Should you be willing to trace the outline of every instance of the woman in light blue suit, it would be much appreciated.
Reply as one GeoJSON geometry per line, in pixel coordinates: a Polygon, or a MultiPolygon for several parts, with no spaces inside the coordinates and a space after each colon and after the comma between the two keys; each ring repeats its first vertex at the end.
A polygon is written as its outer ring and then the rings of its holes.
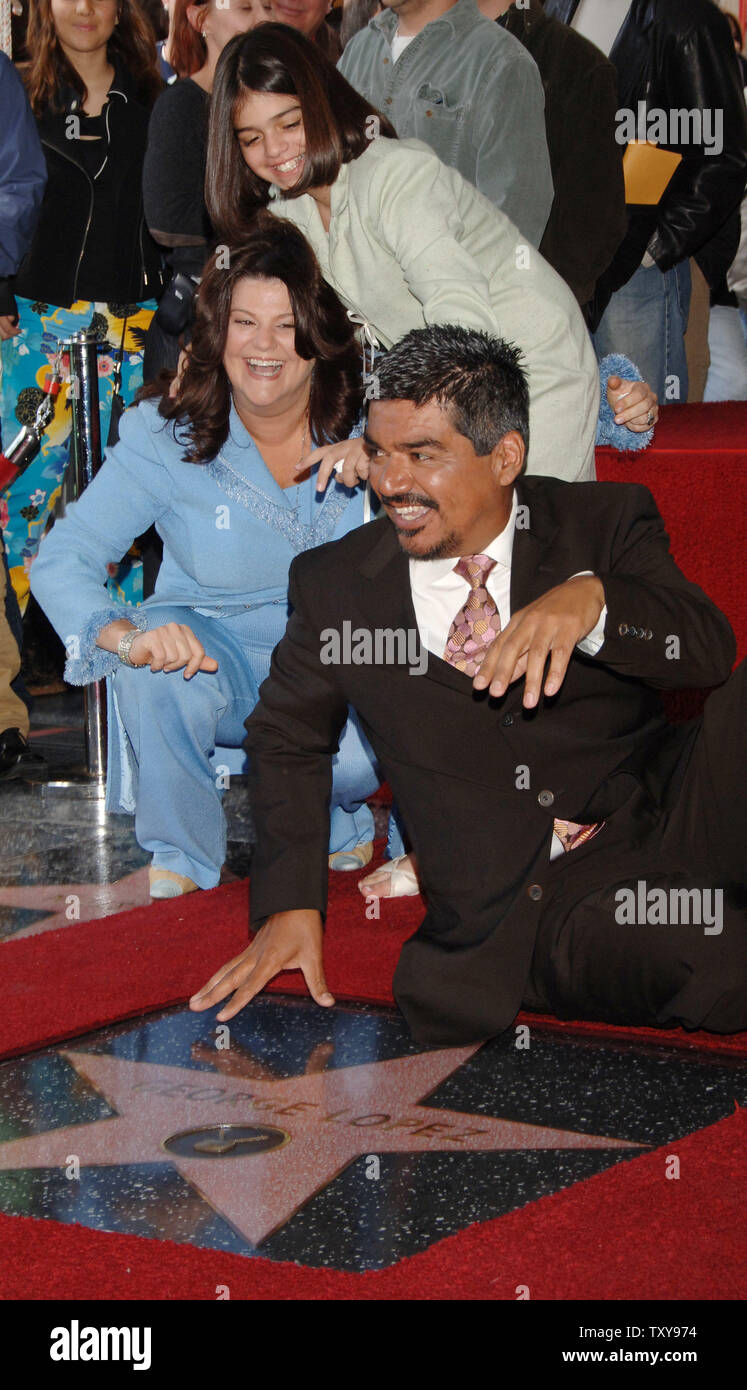
{"type": "MultiPolygon", "coordinates": [[[[66,679],[76,685],[109,676],[110,714],[108,809],[134,813],[137,840],[152,856],[151,897],[168,897],[217,884],[226,851],[220,784],[209,761],[217,746],[240,747],[273,651],[287,624],[287,570],[296,553],[344,535],[364,521],[364,491],[336,483],[317,493],[313,471],[299,481],[298,464],[315,446],[347,438],[360,413],[362,394],[360,363],[351,324],[298,230],[263,215],[238,252],[220,248],[209,263],[198,295],[197,318],[188,363],[174,395],[158,394],[124,415],[118,444],[110,451],[97,477],[44,541],[31,574],[31,588],[67,647],[66,679]],[[153,597],[137,610],[110,603],[103,587],[108,567],[154,522],[164,542],[164,557],[153,597]]],[[[351,716],[334,763],[330,848],[332,868],[360,868],[371,858],[374,820],[364,800],[379,784],[371,752],[351,716]]]]}

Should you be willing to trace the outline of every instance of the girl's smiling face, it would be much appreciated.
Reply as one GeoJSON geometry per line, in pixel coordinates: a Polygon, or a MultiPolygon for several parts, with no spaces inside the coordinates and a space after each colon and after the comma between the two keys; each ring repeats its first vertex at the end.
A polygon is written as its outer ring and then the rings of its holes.
{"type": "Polygon", "coordinates": [[[291,189],[300,178],[304,165],[305,137],[300,104],[296,96],[249,91],[237,103],[234,115],[234,128],[245,163],[257,177],[282,189],[291,189]]]}

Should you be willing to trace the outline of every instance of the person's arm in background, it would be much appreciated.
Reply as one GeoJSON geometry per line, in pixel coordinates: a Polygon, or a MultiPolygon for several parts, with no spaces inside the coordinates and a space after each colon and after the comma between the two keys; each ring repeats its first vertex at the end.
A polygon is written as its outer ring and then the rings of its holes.
{"type": "MultiPolygon", "coordinates": [[[[597,280],[609,266],[628,229],[622,161],[623,150],[615,138],[615,122],[618,103],[616,70],[601,54],[593,69],[573,76],[562,96],[562,129],[548,133],[554,181],[561,193],[540,246],[541,253],[566,282],[583,305],[591,299],[597,280]],[[581,234],[579,212],[590,235],[581,234]]],[[[576,39],[585,47],[584,40],[569,29],[562,37],[576,39]]]]}
{"type": "Polygon", "coordinates": [[[47,169],[34,118],[21,80],[12,63],[4,53],[0,53],[0,339],[14,336],[18,331],[18,319],[13,287],[13,279],[31,243],[36,227],[47,178],[47,169]]]}
{"type": "Polygon", "coordinates": [[[202,122],[205,115],[196,92],[191,90],[186,79],[168,87],[157,100],[150,119],[143,171],[143,192],[145,219],[150,232],[156,242],[167,250],[169,263],[174,271],[199,277],[206,258],[210,230],[203,197],[205,166],[204,132],[202,122]]]}
{"type": "Polygon", "coordinates": [[[533,59],[511,35],[505,35],[512,42],[510,58],[500,67],[487,69],[472,104],[472,142],[475,154],[477,188],[516,225],[532,246],[539,247],[552,207],[554,192],[546,135],[544,93],[539,72],[533,59]]]}
{"type": "Polygon", "coordinates": [[[705,5],[703,17],[683,38],[671,24],[660,54],[666,91],[676,94],[677,109],[701,111],[712,120],[712,154],[704,143],[682,147],[683,158],[659,204],[656,227],[646,251],[663,273],[682,260],[693,255],[713,236],[739,204],[744,191],[747,174],[747,116],[739,72],[728,23],[715,5],[705,5]],[[723,119],[723,148],[719,150],[716,120],[723,119]]]}

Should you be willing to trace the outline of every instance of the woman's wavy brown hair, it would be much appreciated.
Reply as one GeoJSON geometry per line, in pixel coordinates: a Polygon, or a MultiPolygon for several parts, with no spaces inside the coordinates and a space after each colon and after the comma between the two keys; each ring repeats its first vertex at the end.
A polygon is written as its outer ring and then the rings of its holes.
{"type": "MultiPolygon", "coordinates": [[[[31,107],[37,118],[47,110],[61,111],[63,106],[60,94],[62,87],[72,87],[83,105],[87,97],[86,86],[76,69],[66,57],[57,37],[50,0],[34,0],[30,7],[26,42],[30,57],[24,76],[31,107]]],[[[163,87],[158,67],[153,28],[136,0],[119,0],[118,22],[108,42],[107,57],[113,65],[117,59],[135,81],[139,99],[148,107],[152,106],[163,87]]]]}
{"type": "Polygon", "coordinates": [[[214,459],[228,437],[231,400],[230,384],[223,362],[233,294],[238,283],[245,278],[278,279],[287,287],[295,320],[295,348],[301,359],[314,361],[309,404],[309,432],[316,445],[346,439],[361,412],[363,400],[361,362],[354,329],[340,300],[324,279],[314,253],[300,231],[291,223],[262,211],[245,234],[240,248],[219,247],[208,262],[197,294],[195,323],[186,367],[176,396],[172,399],[162,385],[152,384],[141,396],[161,396],[158,409],[162,417],[175,423],[175,435],[179,443],[186,443],[185,460],[202,464],[214,459]]]}
{"type": "Polygon", "coordinates": [[[207,151],[205,196],[209,216],[218,236],[231,243],[239,242],[252,215],[269,201],[269,184],[257,177],[246,165],[233,127],[237,106],[250,92],[295,95],[300,104],[305,136],[305,160],[302,176],[292,190],[284,190],[284,197],[296,197],[312,188],[333,185],[343,164],[362,155],[377,134],[396,139],[396,132],[386,118],[359,95],[313,41],[288,25],[265,23],[230,40],[218,61],[213,88],[207,151]]]}

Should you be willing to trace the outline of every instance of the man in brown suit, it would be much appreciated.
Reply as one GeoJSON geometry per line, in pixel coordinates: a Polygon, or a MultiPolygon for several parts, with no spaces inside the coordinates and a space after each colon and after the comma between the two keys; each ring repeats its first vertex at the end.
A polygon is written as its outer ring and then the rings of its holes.
{"type": "Polygon", "coordinates": [[[746,665],[728,679],[736,648],[728,621],[672,561],[661,517],[645,487],[521,477],[526,447],[528,392],[516,350],[483,334],[450,325],[412,331],[383,358],[366,432],[371,482],[386,515],[293,561],[290,576],[292,615],[248,726],[251,799],[258,839],[251,877],[251,920],[259,935],[193,998],[200,1010],[236,994],[217,1017],[229,1019],[283,968],[301,968],[316,1002],[331,1005],[322,967],[331,763],[351,703],[391,786],[417,859],[428,911],[418,931],[404,946],[395,976],[395,997],[418,1040],[448,1044],[482,1039],[508,1027],[521,1006],[630,1024],[683,1025],[726,1032],[747,1027],[747,920],[744,894],[746,665]],[[657,689],[719,685],[701,722],[675,728],[663,719],[657,689]],[[411,634],[427,650],[427,660],[413,660],[411,634]]]}

